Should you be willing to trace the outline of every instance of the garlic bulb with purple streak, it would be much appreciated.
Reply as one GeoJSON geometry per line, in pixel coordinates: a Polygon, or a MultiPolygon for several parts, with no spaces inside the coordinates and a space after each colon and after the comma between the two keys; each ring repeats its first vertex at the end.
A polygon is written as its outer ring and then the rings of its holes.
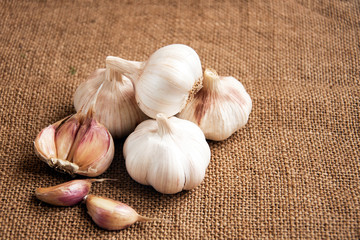
{"type": "Polygon", "coordinates": [[[180,118],[192,121],[200,127],[204,133],[207,139],[219,141],[228,138],[236,131],[242,127],[247,123],[252,107],[252,100],[242,84],[236,79],[232,77],[222,77],[217,74],[215,70],[210,69],[206,69],[204,73],[203,87],[177,116],[180,118]]]}

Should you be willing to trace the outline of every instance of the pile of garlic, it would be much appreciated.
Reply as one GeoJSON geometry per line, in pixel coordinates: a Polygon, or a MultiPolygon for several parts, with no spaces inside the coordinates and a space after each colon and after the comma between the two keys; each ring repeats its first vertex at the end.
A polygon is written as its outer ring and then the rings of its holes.
{"type": "Polygon", "coordinates": [[[147,61],[142,62],[130,61],[110,56],[106,58],[106,69],[99,69],[85,82],[80,85],[74,94],[74,106],[78,113],[42,130],[35,141],[36,152],[49,165],[70,173],[88,176],[98,176],[108,168],[112,160],[114,152],[112,137],[127,137],[123,150],[127,171],[134,180],[145,185],[150,185],[160,193],[171,194],[196,188],[203,180],[212,155],[206,139],[219,141],[227,138],[247,123],[252,106],[252,100],[241,83],[233,77],[220,77],[213,69],[207,69],[203,72],[199,56],[191,47],[180,44],[172,44],[159,49],[152,54],[147,61]]]}

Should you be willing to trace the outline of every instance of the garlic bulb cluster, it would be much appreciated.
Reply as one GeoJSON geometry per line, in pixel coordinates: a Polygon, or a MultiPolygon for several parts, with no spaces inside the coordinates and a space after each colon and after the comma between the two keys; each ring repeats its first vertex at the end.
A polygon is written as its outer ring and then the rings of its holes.
{"type": "Polygon", "coordinates": [[[232,77],[222,77],[217,74],[215,70],[210,69],[206,69],[204,73],[203,87],[177,116],[180,118],[189,120],[197,124],[203,131],[207,139],[219,141],[227,138],[247,123],[252,107],[252,102],[250,97],[241,83],[236,79],[232,77]]]}
{"type": "MultiPolygon", "coordinates": [[[[247,123],[252,107],[252,101],[242,84],[233,77],[220,77],[213,69],[206,69],[203,76],[200,59],[196,52],[190,47],[180,44],[173,44],[158,49],[144,62],[130,61],[110,56],[106,58],[106,69],[97,69],[87,80],[78,87],[74,95],[74,105],[77,112],[41,130],[34,142],[36,154],[50,166],[68,173],[93,177],[104,173],[110,165],[114,156],[114,144],[112,136],[117,137],[128,136],[123,147],[126,168],[131,178],[141,184],[149,185],[159,192],[166,194],[174,194],[184,190],[191,190],[200,185],[204,178],[211,156],[211,151],[206,139],[217,140],[224,140],[247,123]]],[[[126,228],[137,222],[160,220],[139,215],[135,210],[125,204],[108,198],[89,195],[92,183],[115,179],[80,179],[54,186],[35,189],[35,196],[40,200],[56,206],[70,206],[85,201],[88,212],[92,219],[99,227],[109,230],[118,230],[126,228]]]]}
{"type": "Polygon", "coordinates": [[[192,96],[201,88],[202,76],[202,69],[199,57],[195,51],[188,46],[180,44],[173,44],[161,48],[154,52],[147,61],[143,62],[128,61],[117,57],[107,57],[106,61],[108,66],[118,71],[126,76],[132,81],[135,86],[136,93],[135,95],[137,103],[142,111],[151,118],[156,118],[157,113],[162,113],[167,117],[172,116],[181,111],[192,96]]]}
{"type": "Polygon", "coordinates": [[[74,104],[76,111],[82,111],[87,112],[93,102],[98,89],[102,86],[102,87],[97,96],[97,100],[95,106],[96,110],[97,110],[94,117],[107,128],[113,137],[124,137],[131,133],[139,123],[148,118],[139,108],[136,102],[133,85],[129,79],[117,72],[107,67],[106,69],[98,69],[89,77],[87,81],[82,83],[77,89],[74,95],[74,104]]]}
{"type": "Polygon", "coordinates": [[[51,166],[73,174],[79,174],[87,176],[98,176],[108,168],[114,155],[114,145],[112,136],[119,137],[127,136],[123,149],[127,171],[134,180],[145,185],[150,185],[161,193],[172,194],[197,187],[203,180],[211,158],[210,148],[206,140],[224,140],[247,123],[252,106],[251,98],[241,83],[233,77],[220,77],[213,69],[206,69],[203,75],[200,59],[198,55],[191,47],[180,44],[173,44],[158,49],[145,62],[130,61],[117,57],[107,56],[106,61],[106,69],[98,69],[83,83],[77,89],[74,95],[74,105],[77,113],[45,128],[38,135],[35,141],[35,152],[51,166]]]}
{"type": "Polygon", "coordinates": [[[43,129],[37,136],[34,142],[36,154],[50,166],[71,174],[77,174],[87,176],[97,176],[105,172],[112,162],[114,154],[114,145],[112,137],[108,130],[93,117],[93,111],[91,107],[86,115],[80,111],[43,129]]]}
{"type": "Polygon", "coordinates": [[[156,120],[147,120],[138,125],[134,132],[126,139],[123,150],[127,171],[134,180],[142,184],[152,186],[161,193],[172,194],[182,191],[183,189],[188,190],[195,188],[201,183],[203,179],[210,160],[210,149],[207,143],[204,135],[200,128],[192,122],[174,117],[167,118],[164,114],[157,114],[156,120]]]}

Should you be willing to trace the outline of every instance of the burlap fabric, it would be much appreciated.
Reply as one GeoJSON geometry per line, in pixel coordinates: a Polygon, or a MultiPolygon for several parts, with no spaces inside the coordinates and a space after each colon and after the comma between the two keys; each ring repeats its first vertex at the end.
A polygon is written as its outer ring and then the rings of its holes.
{"type": "Polygon", "coordinates": [[[360,155],[359,151],[360,65],[360,2],[356,0],[343,1],[335,0],[310,1],[306,0],[188,1],[53,1],[1,1],[0,6],[0,209],[0,239],[265,239],[358,239],[360,235],[360,155]],[[72,97],[76,88],[95,68],[104,67],[106,55],[115,55],[132,60],[146,60],[151,53],[160,47],[172,43],[184,43],[195,49],[201,58],[203,67],[212,67],[222,75],[232,75],[240,80],[252,97],[253,107],[248,124],[224,142],[210,142],[212,157],[204,182],[194,190],[173,195],[162,195],[151,188],[134,182],[126,172],[122,152],[123,139],[115,141],[116,151],[114,162],[103,177],[117,178],[121,181],[95,184],[91,193],[122,201],[133,207],[142,215],[169,219],[171,222],[153,222],[137,224],[123,231],[105,231],[96,226],[88,215],[84,204],[69,208],[55,207],[39,202],[34,196],[34,188],[58,184],[70,180],[70,176],[56,172],[36,157],[33,147],[33,140],[42,128],[74,112],[72,97]]]}

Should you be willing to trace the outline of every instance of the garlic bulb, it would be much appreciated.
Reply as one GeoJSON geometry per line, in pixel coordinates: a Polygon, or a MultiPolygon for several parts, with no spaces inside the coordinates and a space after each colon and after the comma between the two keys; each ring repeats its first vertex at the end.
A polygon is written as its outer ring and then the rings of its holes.
{"type": "Polygon", "coordinates": [[[108,66],[119,71],[130,79],[135,84],[136,100],[141,110],[147,115],[152,118],[156,118],[156,113],[162,113],[167,117],[172,116],[181,111],[184,107],[189,99],[201,88],[202,74],[201,62],[196,52],[188,46],[180,44],[173,44],[161,48],[154,52],[146,62],[142,62],[128,61],[120,58],[108,56],[106,60],[108,66]]]}
{"type": "Polygon", "coordinates": [[[96,93],[100,86],[102,85],[101,91],[99,91],[95,107],[97,110],[94,117],[107,128],[113,137],[121,137],[126,136],[132,132],[139,123],[148,118],[139,108],[136,102],[135,97],[134,89],[131,81],[127,78],[109,68],[104,69],[98,69],[89,77],[87,81],[82,83],[77,89],[74,95],[74,104],[76,111],[82,110],[82,111],[87,112],[93,101],[96,93]]]}
{"type": "Polygon", "coordinates": [[[134,180],[142,184],[152,186],[161,193],[172,194],[182,191],[183,189],[188,190],[195,188],[201,183],[210,160],[210,150],[203,133],[197,125],[189,121],[173,117],[168,118],[162,114],[158,114],[156,120],[147,120],[138,125],[134,132],[126,139],[123,150],[127,171],[134,180]]]}
{"type": "Polygon", "coordinates": [[[189,120],[197,124],[203,131],[207,139],[220,141],[225,139],[232,135],[236,131],[242,127],[247,123],[252,107],[252,100],[241,83],[236,79],[232,77],[222,77],[217,74],[215,70],[210,69],[206,69],[204,73],[203,88],[195,95],[193,99],[177,116],[183,119],[189,120]]]}
{"type": "Polygon", "coordinates": [[[91,107],[87,114],[84,114],[80,111],[43,129],[37,136],[34,142],[36,154],[50,166],[71,174],[77,174],[87,176],[97,176],[103,173],[111,164],[114,154],[114,144],[111,135],[105,127],[92,117],[93,111],[91,107]]]}

